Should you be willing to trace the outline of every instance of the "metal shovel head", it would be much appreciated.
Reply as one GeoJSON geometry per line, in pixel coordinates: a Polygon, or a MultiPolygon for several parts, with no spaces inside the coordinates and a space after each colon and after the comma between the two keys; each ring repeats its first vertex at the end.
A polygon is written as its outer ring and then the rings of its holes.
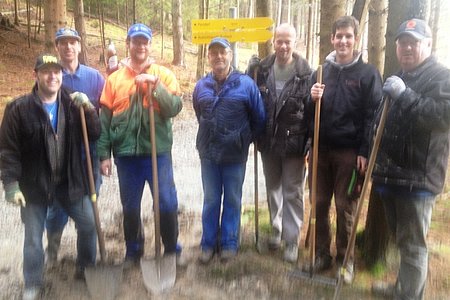
{"type": "Polygon", "coordinates": [[[115,299],[116,296],[119,290],[122,279],[123,266],[121,265],[108,266],[101,264],[94,267],[87,267],[85,270],[85,278],[89,293],[92,299],[115,299]]]}
{"type": "Polygon", "coordinates": [[[141,258],[140,264],[143,277],[144,284],[147,290],[153,294],[160,294],[170,289],[174,286],[176,278],[176,254],[168,254],[170,255],[165,255],[159,258],[151,259],[147,259],[141,258]]]}

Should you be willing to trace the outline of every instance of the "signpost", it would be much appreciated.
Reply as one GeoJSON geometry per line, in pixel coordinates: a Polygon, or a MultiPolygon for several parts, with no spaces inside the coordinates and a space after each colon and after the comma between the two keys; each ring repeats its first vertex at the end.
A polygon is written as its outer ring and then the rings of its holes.
{"type": "Polygon", "coordinates": [[[242,18],[234,19],[236,18],[222,19],[196,19],[191,21],[192,35],[192,42],[196,44],[208,44],[212,38],[221,36],[228,39],[230,43],[237,42],[264,42],[272,37],[272,32],[271,27],[274,23],[272,19],[268,17],[259,17],[255,18],[242,18]]]}

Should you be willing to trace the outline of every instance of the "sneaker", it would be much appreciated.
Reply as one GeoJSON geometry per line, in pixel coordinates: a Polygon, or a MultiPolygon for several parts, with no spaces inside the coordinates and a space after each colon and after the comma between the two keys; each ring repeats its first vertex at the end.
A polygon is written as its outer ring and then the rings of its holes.
{"type": "Polygon", "coordinates": [[[315,257],[314,272],[319,272],[329,270],[331,267],[332,260],[330,255],[319,255],[315,257]]]}
{"type": "Polygon", "coordinates": [[[181,251],[181,253],[176,253],[176,266],[180,268],[184,268],[187,267],[188,263],[188,260],[185,254],[184,256],[181,251]]]}
{"type": "Polygon", "coordinates": [[[214,255],[214,253],[213,249],[205,249],[204,251],[203,249],[199,257],[199,261],[203,264],[208,264],[210,262],[214,255]]]}
{"type": "Polygon", "coordinates": [[[32,287],[28,288],[25,288],[25,289],[22,296],[22,300],[36,300],[40,298],[41,290],[41,288],[39,287],[32,287]]]}
{"type": "Polygon", "coordinates": [[[371,290],[374,295],[386,298],[393,298],[394,296],[395,289],[395,285],[393,284],[381,281],[377,281],[373,283],[372,286],[371,290]]]}
{"type": "Polygon", "coordinates": [[[126,256],[123,262],[123,269],[126,270],[139,266],[140,261],[140,257],[138,256],[139,257],[126,256]]]}
{"type": "Polygon", "coordinates": [[[274,229],[272,234],[269,239],[268,244],[269,249],[274,250],[276,250],[280,248],[281,244],[281,235],[278,231],[274,229]]]}
{"type": "Polygon", "coordinates": [[[237,251],[232,249],[226,249],[221,251],[220,259],[222,263],[225,263],[229,261],[234,258],[237,254],[237,251]]]}
{"type": "Polygon", "coordinates": [[[284,252],[284,259],[285,261],[290,263],[294,263],[297,261],[298,255],[298,248],[297,244],[293,243],[287,245],[284,252]]]}
{"type": "Polygon", "coordinates": [[[78,266],[77,264],[74,276],[74,279],[79,280],[83,280],[84,282],[85,278],[85,274],[84,272],[85,268],[81,266],[78,266]]]}
{"type": "Polygon", "coordinates": [[[348,262],[347,267],[343,268],[341,263],[338,266],[338,273],[337,275],[343,276],[343,282],[346,284],[350,284],[353,282],[354,278],[354,265],[353,263],[349,263],[348,262]]]}

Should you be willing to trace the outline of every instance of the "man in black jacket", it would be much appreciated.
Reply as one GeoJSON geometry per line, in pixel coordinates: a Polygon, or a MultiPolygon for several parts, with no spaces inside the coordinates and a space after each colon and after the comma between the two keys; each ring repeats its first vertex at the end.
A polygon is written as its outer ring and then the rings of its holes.
{"type": "Polygon", "coordinates": [[[284,260],[291,262],[297,261],[298,251],[298,241],[303,221],[303,190],[305,174],[305,146],[307,139],[307,124],[305,120],[305,107],[309,94],[310,77],[311,71],[307,61],[294,51],[296,43],[296,32],[294,27],[288,24],[281,24],[276,28],[274,38],[274,47],[275,53],[267,57],[258,64],[258,58],[252,58],[249,64],[248,72],[251,77],[257,65],[257,84],[263,97],[267,118],[264,135],[258,141],[258,148],[261,153],[265,178],[272,231],[272,235],[269,240],[269,248],[278,249],[281,245],[281,241],[285,241],[284,260]]]}
{"type": "Polygon", "coordinates": [[[64,208],[69,216],[74,219],[78,235],[77,246],[78,254],[77,258],[76,277],[83,277],[86,266],[95,264],[96,254],[96,235],[93,211],[89,198],[88,177],[83,170],[81,149],[82,139],[81,128],[80,107],[84,107],[86,116],[89,139],[94,142],[100,136],[100,123],[95,109],[85,94],[79,93],[70,94],[62,87],[62,67],[55,56],[48,54],[37,57],[34,73],[36,83],[31,93],[16,99],[7,105],[0,130],[0,163],[1,177],[4,187],[6,201],[21,207],[21,218],[25,228],[23,273],[25,285],[23,299],[38,299],[43,285],[44,255],[42,240],[47,211],[50,205],[57,202],[64,208]]]}
{"type": "MultiPolygon", "coordinates": [[[[331,239],[329,213],[332,197],[334,196],[337,216],[336,245],[336,261],[338,265],[343,262],[349,239],[353,222],[357,199],[349,188],[353,175],[364,176],[367,164],[370,130],[374,112],[379,105],[382,95],[382,85],[381,76],[374,66],[364,63],[360,53],[353,49],[358,39],[358,21],[352,16],[342,16],[335,21],[332,28],[331,42],[335,50],[327,56],[323,68],[323,84],[316,83],[311,87],[310,120],[314,119],[314,103],[321,98],[321,108],[318,159],[316,219],[316,255],[315,268],[317,272],[331,268],[332,261],[330,250],[331,239]]],[[[343,278],[345,283],[350,283],[353,279],[353,253],[352,253],[343,278]]],[[[316,82],[316,76],[314,72],[312,82],[316,82]]]]}
{"type": "Polygon", "coordinates": [[[428,255],[426,238],[436,197],[443,189],[448,160],[450,140],[450,70],[437,62],[432,53],[432,37],[430,28],[424,20],[412,19],[401,24],[396,35],[396,51],[401,71],[387,79],[382,89],[392,100],[373,176],[374,190],[383,201],[389,227],[394,235],[400,251],[401,260],[396,284],[387,287],[384,293],[393,294],[396,299],[423,299],[428,267],[428,255]]]}

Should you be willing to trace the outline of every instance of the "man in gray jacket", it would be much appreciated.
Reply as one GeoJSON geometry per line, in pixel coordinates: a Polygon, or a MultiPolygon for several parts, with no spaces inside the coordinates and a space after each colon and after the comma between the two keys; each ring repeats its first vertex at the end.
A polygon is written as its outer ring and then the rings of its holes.
{"type": "Polygon", "coordinates": [[[311,70],[306,60],[294,51],[296,43],[296,32],[294,27],[288,24],[281,24],[275,29],[274,44],[275,53],[267,57],[259,63],[256,57],[251,59],[248,70],[251,76],[257,66],[257,84],[262,94],[267,115],[266,129],[265,133],[258,141],[258,148],[261,152],[266,185],[272,230],[272,235],[269,241],[269,248],[278,249],[281,245],[281,241],[285,241],[284,259],[289,262],[297,262],[298,250],[298,241],[303,219],[303,190],[305,174],[305,146],[307,138],[307,124],[304,118],[304,109],[309,93],[309,81],[311,70]]]}
{"type": "Polygon", "coordinates": [[[394,236],[400,252],[400,264],[396,285],[374,286],[375,291],[382,291],[384,295],[388,294],[396,299],[423,299],[428,267],[428,254],[426,238],[436,197],[443,189],[448,160],[450,140],[450,70],[437,62],[432,53],[432,37],[430,28],[424,20],[412,19],[401,24],[396,35],[396,51],[401,70],[395,75],[387,78],[382,90],[392,99],[373,176],[374,190],[383,202],[389,227],[394,236]]]}

